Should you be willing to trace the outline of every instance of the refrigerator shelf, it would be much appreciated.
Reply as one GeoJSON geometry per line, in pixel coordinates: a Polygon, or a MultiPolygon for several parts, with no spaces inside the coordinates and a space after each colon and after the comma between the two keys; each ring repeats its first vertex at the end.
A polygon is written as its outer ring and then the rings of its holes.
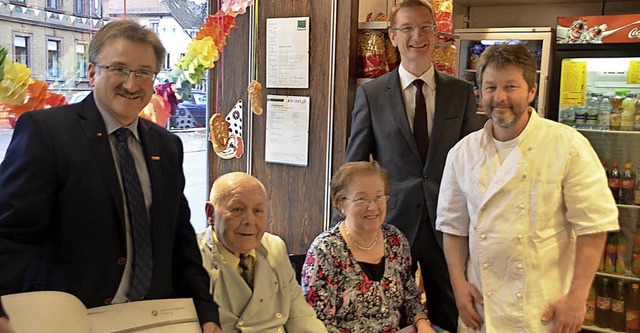
{"type": "Polygon", "coordinates": [[[597,270],[596,275],[599,276],[606,277],[615,279],[624,280],[635,282],[636,282],[640,281],[640,277],[631,273],[632,272],[627,272],[624,274],[609,273],[598,271],[597,270]]]}

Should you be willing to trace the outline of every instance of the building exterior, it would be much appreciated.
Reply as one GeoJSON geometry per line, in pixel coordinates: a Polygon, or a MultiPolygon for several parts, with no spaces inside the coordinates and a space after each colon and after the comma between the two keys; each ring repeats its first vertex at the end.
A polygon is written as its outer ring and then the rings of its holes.
{"type": "Polygon", "coordinates": [[[7,49],[11,60],[25,64],[32,69],[32,78],[46,81],[49,85],[49,89],[69,96],[75,91],[88,89],[89,85],[87,77],[87,50],[92,34],[100,28],[105,23],[102,17],[102,0],[16,0],[6,1],[2,0],[0,4],[0,44],[7,49]]]}
{"type": "Polygon", "coordinates": [[[103,2],[110,20],[119,19],[125,17],[136,21],[142,25],[149,27],[157,33],[166,49],[167,53],[163,67],[159,76],[161,79],[174,68],[178,60],[185,54],[187,46],[204,21],[204,15],[206,15],[206,4],[200,5],[184,0],[127,0],[125,13],[124,2],[120,0],[108,0],[103,2]]]}

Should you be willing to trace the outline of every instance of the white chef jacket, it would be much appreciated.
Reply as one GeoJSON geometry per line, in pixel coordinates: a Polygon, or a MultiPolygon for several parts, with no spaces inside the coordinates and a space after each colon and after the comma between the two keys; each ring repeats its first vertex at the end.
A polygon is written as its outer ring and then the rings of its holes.
{"type": "Polygon", "coordinates": [[[438,203],[436,229],[449,234],[469,237],[469,255],[466,272],[467,280],[478,288],[484,299],[484,307],[477,306],[478,313],[484,318],[483,332],[550,332],[553,324],[543,324],[540,319],[547,306],[566,293],[570,285],[574,266],[576,235],[618,230],[618,211],[608,186],[604,170],[597,155],[585,137],[570,127],[540,117],[532,109],[529,122],[518,138],[519,141],[501,165],[492,136],[492,122],[488,120],[483,129],[470,134],[453,147],[447,157],[438,203]]]}

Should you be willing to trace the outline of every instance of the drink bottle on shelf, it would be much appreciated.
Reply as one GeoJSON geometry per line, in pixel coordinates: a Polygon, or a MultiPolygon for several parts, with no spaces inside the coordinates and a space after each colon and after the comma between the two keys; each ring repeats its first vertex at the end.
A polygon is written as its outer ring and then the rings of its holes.
{"type": "Polygon", "coordinates": [[[587,127],[586,122],[587,111],[587,107],[586,105],[584,106],[578,105],[574,107],[575,114],[574,119],[574,127],[577,128],[583,128],[583,129],[587,127]]]}
{"type": "Polygon", "coordinates": [[[594,93],[587,97],[586,108],[586,122],[587,128],[596,129],[598,124],[598,117],[601,100],[600,95],[594,93]]]}
{"type": "Polygon", "coordinates": [[[615,202],[618,203],[620,202],[620,185],[621,187],[620,174],[618,168],[619,165],[618,162],[613,162],[613,166],[611,170],[610,175],[608,179],[609,188],[611,189],[615,202]]]}
{"type": "Polygon", "coordinates": [[[609,288],[609,279],[605,277],[601,279],[600,289],[597,294],[596,299],[595,321],[595,325],[599,327],[606,328],[610,327],[611,307],[611,298],[609,288]]]}
{"type": "Polygon", "coordinates": [[[611,301],[611,315],[610,326],[612,330],[620,332],[624,332],[626,329],[626,323],[625,300],[625,284],[623,280],[618,280],[614,294],[614,296],[611,301]]]}
{"type": "Polygon", "coordinates": [[[633,239],[632,252],[631,268],[631,272],[636,275],[640,275],[640,230],[638,230],[635,234],[633,239]]]}
{"type": "Polygon", "coordinates": [[[620,130],[621,122],[621,112],[622,102],[625,97],[624,96],[625,90],[618,90],[613,98],[612,97],[611,103],[612,105],[610,119],[610,130],[620,130]]]}
{"type": "Polygon", "coordinates": [[[615,272],[619,274],[625,274],[627,265],[627,240],[625,235],[621,233],[618,233],[618,237],[616,249],[616,257],[615,272]]]}
{"type": "Polygon", "coordinates": [[[620,194],[620,204],[634,205],[635,178],[635,174],[632,170],[632,163],[628,161],[625,165],[625,169],[621,177],[620,194]]]}
{"type": "Polygon", "coordinates": [[[614,273],[615,271],[616,258],[617,248],[617,233],[609,233],[607,239],[606,247],[605,251],[605,255],[604,272],[609,273],[614,273]]]}
{"type": "Polygon", "coordinates": [[[612,109],[611,100],[611,95],[607,94],[603,94],[603,96],[600,101],[598,117],[598,125],[599,129],[604,130],[610,130],[611,112],[611,107],[612,109]]]}
{"type": "Polygon", "coordinates": [[[640,284],[634,282],[631,286],[631,290],[627,299],[626,310],[626,333],[640,333],[640,284]]]}
{"type": "Polygon", "coordinates": [[[621,123],[620,130],[627,131],[631,131],[634,129],[635,111],[635,104],[636,100],[634,94],[628,93],[622,102],[621,123]]]}
{"type": "Polygon", "coordinates": [[[584,325],[593,326],[595,323],[595,317],[596,297],[596,293],[594,285],[592,284],[589,291],[588,297],[586,303],[586,311],[583,323],[584,325]]]}

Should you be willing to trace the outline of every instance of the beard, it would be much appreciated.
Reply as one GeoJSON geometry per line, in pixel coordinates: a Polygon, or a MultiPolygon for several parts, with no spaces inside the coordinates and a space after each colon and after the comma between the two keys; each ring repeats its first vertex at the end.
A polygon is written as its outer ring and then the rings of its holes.
{"type": "Polygon", "coordinates": [[[493,124],[501,128],[507,129],[513,127],[524,115],[528,111],[529,107],[528,105],[520,106],[522,105],[500,104],[493,104],[486,108],[487,112],[487,116],[492,120],[493,124]],[[510,112],[497,114],[493,112],[493,108],[501,108],[505,109],[509,108],[510,112]]]}

